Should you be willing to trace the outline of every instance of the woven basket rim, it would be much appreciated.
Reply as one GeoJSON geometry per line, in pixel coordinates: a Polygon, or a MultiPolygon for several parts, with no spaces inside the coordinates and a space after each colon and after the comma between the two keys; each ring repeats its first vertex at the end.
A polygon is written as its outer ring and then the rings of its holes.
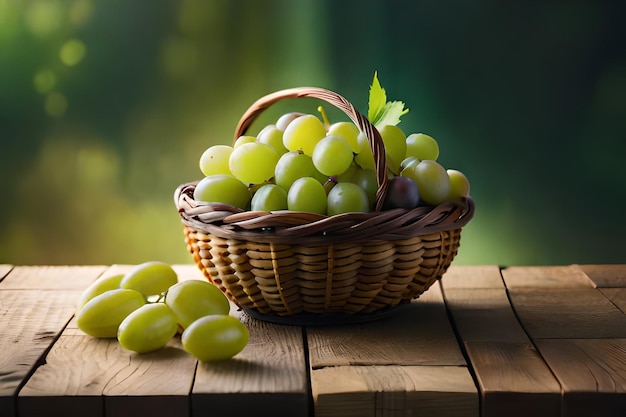
{"type": "Polygon", "coordinates": [[[205,203],[194,200],[193,193],[196,182],[180,185],[176,190],[174,198],[183,223],[194,230],[223,238],[280,244],[292,244],[296,241],[305,241],[309,245],[378,240],[393,241],[458,229],[466,225],[473,218],[474,208],[474,200],[470,197],[433,206],[422,206],[412,209],[396,209],[363,213],[346,213],[330,216],[304,212],[284,211],[271,212],[245,211],[239,208],[224,204],[205,203]]]}

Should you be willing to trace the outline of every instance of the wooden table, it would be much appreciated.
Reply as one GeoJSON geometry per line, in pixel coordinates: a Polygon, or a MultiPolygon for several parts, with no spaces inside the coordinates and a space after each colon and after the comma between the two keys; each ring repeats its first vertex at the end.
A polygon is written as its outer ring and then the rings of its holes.
{"type": "MultiPolygon", "coordinates": [[[[99,275],[123,272],[131,266],[0,266],[0,416],[202,416],[438,416],[625,416],[626,408],[626,265],[580,265],[537,267],[453,266],[427,293],[392,316],[375,322],[328,327],[301,327],[266,323],[236,312],[248,326],[252,337],[247,347],[234,360],[217,364],[200,364],[181,349],[179,338],[158,352],[140,355],[123,350],[115,340],[100,340],[84,335],[73,323],[74,305],[81,291],[99,275]]],[[[176,265],[181,279],[202,279],[194,265],[176,265]]]]}

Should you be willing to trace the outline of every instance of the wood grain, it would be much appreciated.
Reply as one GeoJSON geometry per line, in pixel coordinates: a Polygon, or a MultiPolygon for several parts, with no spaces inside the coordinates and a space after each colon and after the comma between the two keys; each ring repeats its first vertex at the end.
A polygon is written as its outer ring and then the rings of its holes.
{"type": "Polygon", "coordinates": [[[307,335],[311,367],[314,369],[327,366],[346,365],[414,365],[422,364],[435,365],[466,365],[448,318],[439,285],[435,284],[427,292],[407,306],[402,306],[398,313],[389,317],[372,322],[342,326],[316,327],[307,328],[307,335]]]}
{"type": "Polygon", "coordinates": [[[626,339],[544,339],[536,341],[538,348],[560,382],[563,388],[563,416],[580,416],[609,417],[626,415],[626,339]]]}
{"type": "Polygon", "coordinates": [[[456,329],[462,340],[468,341],[529,342],[528,337],[517,319],[512,309],[505,289],[492,288],[470,289],[447,288],[447,284],[443,283],[446,304],[452,315],[456,329]]]}
{"type": "Polygon", "coordinates": [[[482,417],[497,417],[501,416],[514,417],[523,417],[528,416],[539,417],[560,416],[561,387],[552,374],[549,368],[530,342],[504,342],[468,341],[465,345],[482,394],[482,417]]]}
{"type": "Polygon", "coordinates": [[[601,288],[600,292],[606,297],[623,312],[626,313],[626,288],[601,288]]]}
{"type": "MultiPolygon", "coordinates": [[[[72,315],[80,292],[99,276],[125,272],[134,265],[37,267],[0,265],[0,417],[59,416],[180,416],[201,415],[266,416],[286,415],[347,416],[399,416],[418,415],[453,416],[626,416],[626,265],[583,265],[500,268],[496,266],[455,266],[419,299],[383,320],[346,326],[304,328],[266,323],[245,316],[233,305],[230,312],[247,324],[252,338],[246,349],[231,361],[202,365],[181,349],[179,337],[172,340],[167,348],[144,356],[123,350],[116,341],[90,338],[77,329],[72,315]]],[[[194,264],[174,265],[180,280],[205,279],[194,264]]]]}
{"type": "Polygon", "coordinates": [[[247,417],[253,416],[308,415],[309,406],[308,376],[305,358],[303,336],[300,327],[273,324],[253,319],[245,315],[240,315],[241,319],[249,329],[250,339],[246,348],[233,359],[222,363],[200,363],[197,368],[191,403],[193,415],[204,415],[208,409],[214,415],[242,416],[247,417]]]}
{"type": "Polygon", "coordinates": [[[452,316],[459,336],[463,342],[481,393],[482,416],[492,417],[507,416],[549,416],[560,415],[560,387],[549,368],[535,349],[518,320],[510,304],[505,290],[496,288],[470,289],[447,288],[444,281],[444,290],[445,300],[452,316]]]}
{"type": "Polygon", "coordinates": [[[512,289],[528,288],[547,289],[593,288],[596,286],[583,271],[578,267],[574,265],[568,266],[516,266],[504,268],[502,274],[506,287],[512,289]]]}
{"type": "Polygon", "coordinates": [[[550,290],[509,290],[513,306],[522,324],[532,339],[549,338],[626,338],[626,316],[597,289],[566,289],[562,290],[552,289],[550,290]]]}
{"type": "Polygon", "coordinates": [[[626,287],[626,264],[593,265],[586,264],[582,265],[576,265],[579,269],[585,273],[595,284],[598,288],[615,287],[626,287]]]}
{"type": "Polygon", "coordinates": [[[478,398],[475,385],[466,367],[444,366],[338,366],[313,370],[311,375],[316,417],[365,417],[384,416],[435,415],[439,417],[477,417],[479,413],[478,398]]]}
{"type": "Polygon", "coordinates": [[[44,410],[51,415],[92,415],[135,416],[139,410],[154,416],[189,415],[188,396],[191,389],[196,361],[182,350],[179,339],[173,339],[167,347],[157,352],[139,355],[122,349],[115,339],[97,339],[77,333],[63,335],[53,347],[44,365],[40,366],[19,394],[18,401],[20,416],[39,415],[44,410]],[[75,407],[72,397],[83,398],[83,408],[75,407]]]}
{"type": "Polygon", "coordinates": [[[470,288],[474,289],[483,288],[497,288],[504,289],[504,285],[499,267],[494,265],[461,266],[451,265],[447,271],[443,276],[441,281],[444,288],[470,288]]]}
{"type": "Polygon", "coordinates": [[[0,289],[47,290],[80,290],[80,292],[108,268],[104,266],[19,266],[12,269],[10,273],[1,283],[0,289]]]}
{"type": "MultiPolygon", "coordinates": [[[[76,328],[75,320],[71,320],[57,343],[52,347],[44,365],[40,366],[20,392],[18,399],[20,416],[41,415],[43,409],[49,415],[91,415],[134,416],[146,413],[155,416],[186,416],[190,414],[189,395],[192,389],[197,361],[182,349],[179,337],[174,338],[164,349],[147,354],[138,354],[124,350],[115,339],[96,339],[86,335],[76,328]],[[73,398],[81,398],[80,402],[76,405],[73,398]]],[[[192,265],[172,265],[181,281],[185,279],[204,279],[200,271],[192,265]]],[[[101,277],[129,272],[135,265],[114,265],[102,272],[101,277]]]]}
{"type": "Polygon", "coordinates": [[[20,386],[30,373],[40,362],[46,351],[57,337],[74,312],[74,302],[78,295],[77,291],[68,292],[54,291],[0,290],[0,315],[4,324],[0,328],[0,416],[13,416],[15,412],[15,403],[14,398],[20,386]]]}
{"type": "Polygon", "coordinates": [[[46,352],[59,335],[74,313],[75,303],[79,296],[81,286],[85,286],[103,271],[103,267],[21,267],[14,267],[0,284],[0,316],[5,325],[0,326],[0,398],[0,417],[16,415],[16,394],[20,387],[37,366],[42,363],[46,352]]]}
{"type": "MultiPolygon", "coordinates": [[[[255,320],[241,313],[235,305],[231,303],[231,314],[240,318],[249,329],[250,339],[246,348],[231,361],[217,364],[198,364],[192,395],[191,408],[194,415],[203,415],[208,408],[217,415],[246,416],[307,415],[310,406],[309,402],[308,379],[302,331],[299,327],[282,326],[255,320]]],[[[193,279],[207,280],[196,265],[174,265],[180,280],[193,279]]]]}
{"type": "MultiPolygon", "coordinates": [[[[156,416],[184,416],[190,413],[189,398],[197,361],[182,349],[179,338],[173,339],[165,349],[148,354],[140,355],[123,350],[115,340],[100,340],[91,338],[77,330],[73,319],[65,332],[48,356],[46,365],[39,368],[20,393],[18,403],[22,415],[36,414],[44,408],[48,414],[68,415],[68,409],[75,415],[96,414],[122,416],[133,416],[146,413],[156,416]],[[80,404],[85,408],[75,406],[73,397],[81,398],[80,404]]],[[[195,265],[173,265],[181,281],[187,279],[205,279],[195,265]]],[[[113,265],[101,274],[107,276],[128,272],[135,265],[113,265]]]]}

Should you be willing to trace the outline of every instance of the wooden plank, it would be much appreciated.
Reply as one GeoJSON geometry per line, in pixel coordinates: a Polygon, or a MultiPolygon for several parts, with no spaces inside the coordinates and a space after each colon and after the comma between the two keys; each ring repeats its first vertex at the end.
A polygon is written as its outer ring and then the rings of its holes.
{"type": "Polygon", "coordinates": [[[78,288],[85,282],[90,282],[102,271],[103,267],[43,267],[22,266],[14,267],[0,284],[0,312],[4,323],[11,323],[0,328],[0,394],[0,417],[16,415],[16,394],[34,368],[42,361],[42,357],[73,315],[76,301],[80,292],[78,288]]]}
{"type": "Polygon", "coordinates": [[[0,392],[0,416],[15,416],[15,395],[33,368],[37,366],[43,355],[56,338],[73,314],[75,301],[79,292],[51,291],[0,290],[0,314],[3,324],[0,328],[0,392]]]}
{"type": "Polygon", "coordinates": [[[310,407],[309,400],[308,379],[302,331],[300,327],[273,324],[253,319],[246,315],[240,315],[241,319],[249,329],[250,339],[244,350],[231,360],[220,363],[200,363],[197,368],[191,403],[192,415],[205,415],[209,409],[212,415],[226,415],[236,417],[292,415],[290,416],[308,416],[310,407]]]}
{"type": "Polygon", "coordinates": [[[468,370],[447,315],[440,286],[436,284],[419,298],[408,305],[400,307],[396,314],[376,321],[349,325],[306,328],[311,368],[311,385],[315,406],[315,416],[370,416],[430,415],[436,411],[437,415],[478,416],[478,402],[477,389],[468,370]]]}
{"type": "Polygon", "coordinates": [[[586,264],[584,265],[575,265],[581,270],[594,282],[596,286],[600,288],[613,287],[626,287],[626,264],[591,265],[586,264]]]}
{"type": "MultiPolygon", "coordinates": [[[[197,361],[183,350],[179,337],[174,338],[164,349],[147,354],[138,354],[124,350],[115,339],[95,339],[81,332],[72,320],[46,358],[45,364],[39,367],[19,394],[18,401],[20,416],[39,415],[45,410],[46,415],[75,416],[89,415],[134,416],[145,413],[155,416],[186,416],[190,414],[189,397],[193,383],[197,361]]],[[[181,279],[204,279],[200,271],[188,265],[172,265],[181,279]]],[[[113,265],[100,275],[107,276],[128,272],[134,265],[113,265]]]]}
{"type": "MultiPolygon", "coordinates": [[[[210,410],[217,415],[244,416],[307,415],[310,407],[309,400],[308,379],[302,331],[299,327],[282,326],[268,323],[253,319],[242,313],[233,304],[230,314],[240,318],[246,325],[250,333],[250,340],[245,349],[232,360],[217,364],[198,364],[192,395],[191,407],[194,415],[206,414],[206,410],[210,410]]],[[[180,280],[193,279],[206,280],[195,264],[174,265],[180,280]]]]}
{"type": "Polygon", "coordinates": [[[626,313],[626,288],[601,288],[600,292],[604,295],[623,312],[626,313]]]}
{"type": "Polygon", "coordinates": [[[314,369],[311,376],[316,417],[367,417],[382,416],[435,415],[439,417],[477,417],[479,413],[478,398],[473,380],[466,367],[444,366],[338,366],[314,369]]]}
{"type": "Polygon", "coordinates": [[[347,365],[457,365],[461,366],[466,364],[450,324],[439,285],[433,285],[428,291],[408,305],[400,307],[397,314],[375,321],[357,324],[307,328],[307,334],[310,362],[313,369],[326,366],[347,365]]]}
{"type": "Polygon", "coordinates": [[[581,417],[586,416],[603,417],[622,416],[626,415],[626,339],[544,339],[535,341],[539,350],[559,380],[563,388],[563,417],[581,417]]]}
{"type": "Polygon", "coordinates": [[[512,309],[505,289],[492,288],[470,289],[448,288],[447,283],[443,283],[446,304],[452,315],[456,329],[462,340],[467,341],[528,342],[528,338],[512,309]]]}
{"type": "Polygon", "coordinates": [[[501,271],[506,287],[512,289],[528,288],[547,289],[586,288],[594,288],[595,284],[589,278],[580,268],[574,265],[568,266],[525,266],[507,267],[501,271]]]}
{"type": "Polygon", "coordinates": [[[504,289],[504,285],[499,267],[492,265],[463,266],[451,265],[447,271],[443,276],[441,281],[444,288],[470,288],[474,289],[481,288],[499,288],[504,289]]]}
{"type": "Polygon", "coordinates": [[[483,341],[468,341],[465,346],[478,382],[482,396],[482,417],[491,417],[560,416],[561,391],[560,386],[545,363],[535,349],[530,343],[497,341],[493,342],[483,341]]]}
{"type": "Polygon", "coordinates": [[[480,389],[483,417],[500,416],[550,416],[559,415],[560,405],[560,387],[549,368],[537,352],[514,314],[505,290],[496,288],[472,289],[447,288],[444,281],[444,296],[459,336],[464,342],[469,360],[480,389]]]}
{"type": "Polygon", "coordinates": [[[533,340],[545,338],[626,338],[626,316],[597,289],[531,290],[509,290],[513,306],[523,326],[533,340]]]}
{"type": "Polygon", "coordinates": [[[188,396],[192,386],[196,360],[183,350],[179,338],[175,338],[162,350],[146,354],[138,354],[124,350],[115,339],[96,339],[83,334],[79,331],[70,329],[63,334],[47,356],[46,361],[29,380],[19,394],[18,405],[21,417],[42,415],[59,416],[82,416],[86,415],[133,416],[145,413],[153,416],[189,416],[189,401],[188,396]]]}
{"type": "Polygon", "coordinates": [[[83,290],[94,280],[108,268],[105,266],[20,266],[14,268],[8,276],[2,281],[0,289],[47,290],[83,290]]]}

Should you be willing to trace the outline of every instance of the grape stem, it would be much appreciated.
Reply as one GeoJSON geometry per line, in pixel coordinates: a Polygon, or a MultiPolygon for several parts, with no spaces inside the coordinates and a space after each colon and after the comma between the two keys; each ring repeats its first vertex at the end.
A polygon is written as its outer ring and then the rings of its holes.
{"type": "Polygon", "coordinates": [[[322,120],[326,130],[328,131],[328,129],[330,126],[330,122],[328,118],[327,114],[323,106],[320,105],[317,110],[319,111],[322,117],[322,120]]]}
{"type": "Polygon", "coordinates": [[[330,191],[338,182],[336,177],[331,175],[323,185],[327,195],[330,191]]]}

